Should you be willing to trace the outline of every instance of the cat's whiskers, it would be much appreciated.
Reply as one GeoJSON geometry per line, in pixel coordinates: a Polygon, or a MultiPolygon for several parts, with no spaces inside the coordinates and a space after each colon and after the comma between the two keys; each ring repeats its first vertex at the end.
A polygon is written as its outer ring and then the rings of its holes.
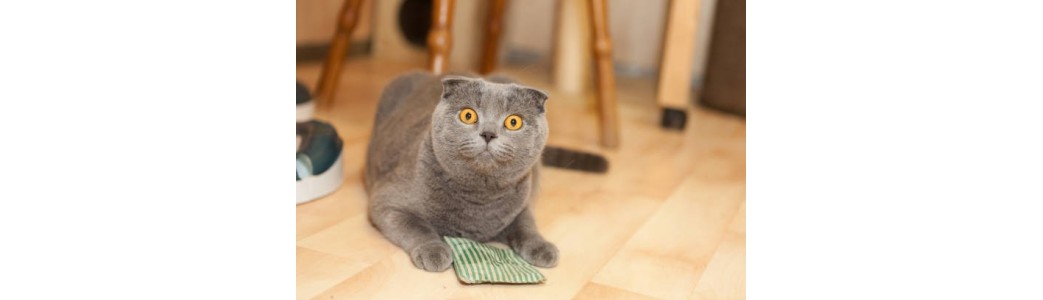
{"type": "Polygon", "coordinates": [[[462,145],[459,147],[461,155],[469,159],[474,159],[485,150],[485,145],[471,141],[466,141],[460,144],[462,145]]]}

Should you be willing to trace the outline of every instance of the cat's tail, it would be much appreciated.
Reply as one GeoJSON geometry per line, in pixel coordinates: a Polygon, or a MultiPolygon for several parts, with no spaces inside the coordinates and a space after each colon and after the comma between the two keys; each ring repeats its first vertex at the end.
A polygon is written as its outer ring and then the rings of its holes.
{"type": "Polygon", "coordinates": [[[600,155],[573,150],[552,146],[546,146],[543,151],[542,158],[542,162],[544,166],[556,167],[598,173],[605,173],[608,168],[608,162],[604,157],[600,155]]]}

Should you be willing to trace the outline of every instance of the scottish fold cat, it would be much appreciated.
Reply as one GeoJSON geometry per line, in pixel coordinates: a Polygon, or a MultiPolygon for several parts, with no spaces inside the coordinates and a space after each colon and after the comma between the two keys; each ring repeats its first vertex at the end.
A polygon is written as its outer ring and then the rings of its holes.
{"type": "Polygon", "coordinates": [[[558,249],[538,232],[529,205],[538,190],[541,158],[568,158],[557,165],[579,165],[588,170],[603,172],[608,164],[600,157],[557,149],[554,155],[544,155],[548,126],[545,114],[548,94],[519,84],[505,77],[473,78],[462,76],[437,76],[427,73],[411,73],[396,78],[385,88],[380,100],[366,158],[365,185],[369,198],[369,216],[372,223],[384,236],[407,253],[416,267],[429,271],[444,271],[452,263],[452,252],[440,236],[462,237],[482,242],[498,241],[508,245],[526,261],[538,267],[554,267],[558,260],[558,249]]]}

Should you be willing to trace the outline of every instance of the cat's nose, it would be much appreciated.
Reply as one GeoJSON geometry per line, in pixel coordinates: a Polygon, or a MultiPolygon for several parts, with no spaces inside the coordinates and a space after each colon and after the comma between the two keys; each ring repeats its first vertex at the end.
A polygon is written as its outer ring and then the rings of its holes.
{"type": "Polygon", "coordinates": [[[487,143],[489,142],[493,139],[497,137],[497,136],[495,133],[486,131],[481,133],[480,136],[484,138],[484,139],[487,143]]]}

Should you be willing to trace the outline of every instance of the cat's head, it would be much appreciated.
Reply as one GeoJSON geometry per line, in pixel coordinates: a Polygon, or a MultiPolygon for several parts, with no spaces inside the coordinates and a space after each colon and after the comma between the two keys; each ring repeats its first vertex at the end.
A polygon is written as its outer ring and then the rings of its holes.
{"type": "Polygon", "coordinates": [[[441,99],[432,116],[432,144],[435,155],[452,172],[472,172],[483,175],[507,175],[525,171],[539,161],[548,133],[544,104],[548,97],[546,93],[535,89],[515,84],[501,84],[478,79],[459,77],[443,78],[441,99]]]}

